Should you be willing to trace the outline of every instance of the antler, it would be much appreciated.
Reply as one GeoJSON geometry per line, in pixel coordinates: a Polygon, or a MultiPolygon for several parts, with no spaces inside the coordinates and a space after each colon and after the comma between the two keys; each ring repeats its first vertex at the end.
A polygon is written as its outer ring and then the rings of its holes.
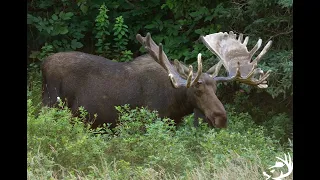
{"type": "MultiPolygon", "coordinates": [[[[180,69],[176,70],[174,66],[172,66],[163,50],[163,46],[160,42],[159,47],[152,39],[150,33],[147,33],[146,37],[144,37],[139,34],[136,35],[136,39],[140,42],[154,59],[164,68],[165,68],[168,73],[172,83],[173,84],[175,88],[180,88],[178,87],[184,86],[188,88],[192,86],[194,83],[198,81],[202,73],[202,64],[201,55],[199,52],[198,57],[198,70],[195,77],[194,79],[193,67],[190,64],[188,70],[182,69],[180,69]],[[186,71],[188,74],[187,76],[185,73],[186,71]],[[183,79],[186,77],[188,79],[183,79]],[[181,75],[179,73],[180,71],[181,75]]],[[[174,62],[175,64],[179,63],[176,59],[174,62]]]]}
{"type": "Polygon", "coordinates": [[[243,83],[250,85],[257,86],[260,88],[267,88],[268,86],[266,80],[270,74],[271,70],[270,70],[265,73],[259,68],[256,68],[259,61],[262,57],[268,50],[273,42],[270,40],[260,53],[253,61],[251,60],[256,51],[261,47],[262,41],[260,38],[257,43],[250,52],[248,50],[246,46],[250,37],[247,36],[242,43],[243,38],[243,34],[238,35],[240,36],[236,39],[237,35],[230,31],[229,34],[226,32],[222,33],[222,32],[212,34],[200,37],[203,42],[209,50],[218,56],[220,60],[216,65],[209,69],[207,73],[213,73],[214,79],[217,81],[229,81],[236,80],[243,83]],[[228,77],[216,77],[220,69],[222,64],[228,72],[228,77]],[[254,78],[255,75],[259,75],[259,79],[254,78]]]}

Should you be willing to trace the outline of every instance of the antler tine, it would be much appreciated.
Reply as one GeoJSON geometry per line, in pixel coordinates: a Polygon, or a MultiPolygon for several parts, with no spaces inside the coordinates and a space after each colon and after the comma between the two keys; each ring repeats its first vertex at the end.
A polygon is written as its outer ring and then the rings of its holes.
{"type": "Polygon", "coordinates": [[[257,83],[261,83],[267,79],[270,75],[270,74],[272,71],[273,70],[268,70],[258,81],[257,83]]]}
{"type": "Polygon", "coordinates": [[[176,58],[174,61],[174,64],[178,72],[183,78],[187,79],[187,76],[189,75],[187,75],[189,71],[188,67],[185,66],[179,62],[176,58]]]}
{"type": "Polygon", "coordinates": [[[238,38],[238,41],[241,43],[243,39],[243,34],[241,33],[238,38]]]}
{"type": "Polygon", "coordinates": [[[271,70],[270,70],[266,73],[264,74],[263,70],[260,69],[262,68],[258,68],[254,69],[254,70],[252,74],[249,75],[251,76],[246,77],[246,79],[250,79],[255,75],[259,75],[259,79],[258,77],[259,80],[256,82],[262,82],[263,84],[263,80],[267,80],[266,79],[270,74],[271,70]]]}
{"type": "Polygon", "coordinates": [[[210,68],[210,69],[206,72],[212,76],[210,77],[216,77],[218,74],[220,70],[222,65],[223,65],[222,61],[219,61],[219,62],[210,68]]]}
{"type": "Polygon", "coordinates": [[[250,55],[250,60],[252,57],[261,46],[262,42],[262,39],[259,39],[255,46],[253,48],[249,53],[250,55]]]}
{"type": "Polygon", "coordinates": [[[257,86],[265,81],[266,81],[266,79],[270,76],[271,70],[268,70],[259,80],[255,81],[254,81],[251,79],[238,79],[240,83],[241,82],[246,83],[246,84],[253,85],[257,86]]]}
{"type": "Polygon", "coordinates": [[[232,31],[229,32],[229,37],[235,39],[236,39],[236,34],[232,33],[234,32],[232,31]]]}
{"type": "Polygon", "coordinates": [[[198,69],[197,77],[192,82],[193,76],[193,68],[190,64],[188,71],[188,75],[186,75],[184,66],[183,68],[179,67],[177,69],[171,64],[163,50],[163,45],[159,42],[159,46],[152,40],[151,35],[150,33],[147,33],[146,37],[143,37],[139,34],[136,35],[136,39],[144,46],[152,58],[153,58],[166,70],[171,81],[174,87],[177,88],[184,86],[188,87],[192,86],[193,82],[195,82],[199,80],[199,76],[200,76],[202,69],[202,67],[201,58],[199,67],[200,71],[200,73],[198,69]],[[180,76],[179,72],[180,70],[185,71],[180,76]],[[187,79],[184,79],[185,76],[187,76],[187,79]]]}
{"type": "Polygon", "coordinates": [[[252,70],[250,72],[245,78],[248,79],[252,78],[255,74],[263,74],[263,70],[262,72],[261,68],[256,68],[253,66],[252,70]]]}
{"type": "MultiPolygon", "coordinates": [[[[166,70],[168,70],[168,69],[165,65],[163,58],[163,47],[162,43],[159,43],[159,57],[158,55],[159,59],[159,62],[161,66],[165,67],[166,70]]],[[[147,35],[147,39],[148,41],[148,37],[147,35]]]]}
{"type": "Polygon", "coordinates": [[[151,49],[155,48],[153,49],[157,49],[157,46],[153,40],[152,41],[151,34],[149,33],[147,33],[146,37],[143,37],[139,34],[136,35],[136,39],[141,43],[151,56],[159,63],[161,63],[157,60],[159,60],[157,56],[157,55],[154,50],[151,49]]]}
{"type": "Polygon", "coordinates": [[[139,34],[138,35],[137,33],[136,38],[142,45],[144,45],[144,38],[139,34]]]}
{"type": "Polygon", "coordinates": [[[151,38],[151,34],[149,33],[147,33],[146,38],[146,46],[149,47],[151,46],[150,40],[151,38]]]}
{"type": "Polygon", "coordinates": [[[241,78],[240,66],[240,62],[238,60],[237,64],[236,75],[234,76],[239,77],[241,78]]]}
{"type": "Polygon", "coordinates": [[[249,38],[249,36],[245,36],[247,37],[245,38],[243,43],[242,43],[245,47],[247,45],[249,38]]]}
{"type": "Polygon", "coordinates": [[[199,53],[198,56],[197,60],[198,62],[198,69],[197,74],[195,78],[192,82],[191,85],[192,85],[197,82],[198,82],[199,79],[202,73],[202,64],[201,53],[199,53]]]}
{"type": "Polygon", "coordinates": [[[240,69],[240,62],[237,62],[236,74],[234,76],[222,77],[214,77],[214,79],[218,82],[223,82],[228,81],[239,80],[241,81],[242,79],[240,69]]]}
{"type": "Polygon", "coordinates": [[[272,44],[272,41],[270,40],[260,53],[252,62],[252,64],[257,65],[257,64],[259,61],[270,48],[272,44]]]}
{"type": "Polygon", "coordinates": [[[266,84],[261,84],[257,85],[258,88],[263,89],[267,88],[268,86],[268,84],[264,83],[266,84]]]}
{"type": "MultiPolygon", "coordinates": [[[[243,78],[237,74],[237,75],[233,77],[226,80],[225,81],[233,80],[237,80],[238,81],[249,85],[256,86],[260,88],[266,88],[269,86],[266,84],[266,80],[269,76],[271,72],[271,70],[269,70],[261,77],[260,75],[259,80],[255,80],[251,78],[253,75],[253,73],[250,75],[250,77],[243,78]]],[[[258,69],[254,69],[254,71],[252,72],[258,71],[261,70],[263,74],[263,72],[260,68],[258,69]]],[[[237,68],[237,72],[238,74],[238,70],[237,68]]]]}
{"type": "Polygon", "coordinates": [[[193,69],[192,65],[189,65],[189,72],[187,80],[186,87],[188,88],[192,85],[191,81],[193,77],[193,69]]]}
{"type": "Polygon", "coordinates": [[[147,33],[146,37],[143,37],[139,34],[136,35],[136,39],[143,45],[153,59],[156,61],[167,71],[172,83],[175,88],[178,88],[185,85],[185,80],[180,77],[179,74],[170,63],[166,55],[163,51],[163,47],[161,43],[160,42],[159,46],[152,40],[151,35],[150,33],[147,33]]]}

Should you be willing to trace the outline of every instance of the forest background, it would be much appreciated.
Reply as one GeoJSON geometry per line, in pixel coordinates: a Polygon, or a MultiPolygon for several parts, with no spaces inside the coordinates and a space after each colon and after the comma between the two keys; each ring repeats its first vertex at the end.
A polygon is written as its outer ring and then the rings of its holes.
{"type": "Polygon", "coordinates": [[[230,172],[238,171],[243,173],[243,178],[263,177],[263,172],[276,161],[275,156],[285,153],[292,154],[293,136],[292,125],[293,87],[292,82],[293,60],[293,4],[292,0],[150,0],[120,0],[116,1],[100,0],[28,0],[27,5],[27,44],[28,86],[27,90],[28,102],[28,179],[48,177],[58,179],[62,177],[92,179],[89,177],[140,178],[146,174],[155,178],[181,179],[230,177],[230,172]],[[120,62],[129,61],[146,52],[135,38],[136,34],[146,35],[149,31],[155,42],[163,44],[165,53],[171,60],[176,59],[195,66],[197,54],[202,52],[204,71],[219,61],[199,40],[199,36],[220,32],[242,33],[249,38],[248,49],[252,48],[261,37],[263,45],[272,39],[273,44],[258,66],[265,71],[273,70],[268,80],[269,88],[259,89],[237,83],[219,84],[217,95],[226,107],[230,121],[230,128],[226,130],[208,129],[204,123],[199,129],[192,128],[190,122],[193,116],[185,117],[185,124],[172,130],[167,121],[163,125],[154,122],[158,115],[145,109],[131,109],[126,106],[118,108],[123,124],[130,124],[137,136],[132,136],[124,126],[119,126],[117,138],[110,134],[100,135],[79,125],[77,131],[68,129],[64,123],[73,118],[67,108],[41,108],[41,80],[40,63],[49,55],[56,52],[75,50],[98,55],[120,62]],[[124,117],[131,117],[142,124],[133,124],[124,117]],[[149,129],[142,131],[133,127],[148,125],[149,129]],[[153,141],[147,138],[151,134],[158,136],[153,141]],[[243,165],[235,166],[234,158],[243,165]],[[154,149],[157,145],[163,147],[162,151],[154,149]],[[153,149],[147,145],[153,144],[153,149]],[[261,158],[257,163],[257,157],[261,158]]]}

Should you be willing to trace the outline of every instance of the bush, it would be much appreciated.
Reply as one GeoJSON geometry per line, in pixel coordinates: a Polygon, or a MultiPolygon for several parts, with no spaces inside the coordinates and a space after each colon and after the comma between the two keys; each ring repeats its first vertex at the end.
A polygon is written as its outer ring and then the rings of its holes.
{"type": "Polygon", "coordinates": [[[175,128],[173,120],[165,118],[163,119],[159,118],[156,111],[152,112],[145,108],[140,108],[130,109],[128,105],[116,107],[120,114],[119,119],[119,123],[115,130],[116,136],[108,142],[108,153],[112,154],[117,159],[121,159],[131,164],[148,166],[158,170],[159,167],[166,167],[169,172],[179,172],[186,168],[186,166],[190,165],[190,161],[188,158],[186,150],[183,145],[178,139],[174,137],[175,128]]]}
{"type": "Polygon", "coordinates": [[[281,143],[285,143],[287,142],[288,138],[290,139],[294,138],[292,136],[293,128],[292,119],[291,121],[287,114],[283,113],[279,113],[263,123],[263,126],[265,126],[267,130],[266,133],[268,135],[274,139],[278,139],[281,143]]]}
{"type": "MultiPolygon", "coordinates": [[[[131,109],[128,105],[116,107],[119,112],[119,118],[118,125],[114,128],[112,134],[109,129],[104,129],[104,134],[97,133],[103,129],[93,130],[83,123],[83,117],[72,117],[70,110],[62,105],[57,108],[42,108],[38,117],[34,116],[34,106],[29,98],[28,108],[28,177],[54,177],[58,178],[65,177],[75,177],[80,176],[90,178],[103,178],[110,177],[118,179],[126,179],[142,177],[146,173],[159,179],[166,178],[170,179],[174,177],[181,179],[188,177],[208,177],[225,176],[225,171],[234,171],[256,169],[252,177],[257,176],[262,177],[262,171],[274,163],[275,157],[286,152],[291,152],[279,145],[278,140],[264,135],[265,129],[253,123],[251,117],[246,113],[237,114],[230,109],[228,114],[230,121],[228,129],[210,129],[206,123],[201,122],[198,128],[186,125],[192,121],[192,116],[187,117],[184,124],[175,126],[172,120],[165,118],[159,118],[157,112],[142,108],[131,109]],[[239,162],[242,166],[233,169],[228,165],[239,162]],[[247,167],[246,162],[252,162],[247,167]]],[[[243,172],[243,177],[248,177],[249,172],[243,172]]]]}
{"type": "Polygon", "coordinates": [[[28,152],[32,154],[39,154],[38,151],[40,151],[42,155],[48,156],[48,158],[53,160],[57,165],[66,166],[71,169],[73,168],[78,170],[85,171],[90,165],[98,163],[101,161],[101,156],[105,149],[106,141],[104,141],[102,135],[93,135],[93,130],[83,123],[83,117],[72,117],[70,110],[66,107],[61,105],[60,108],[49,108],[45,107],[41,109],[41,111],[37,117],[33,113],[35,108],[34,107],[31,100],[29,98],[28,103],[27,133],[27,144],[28,152]]]}

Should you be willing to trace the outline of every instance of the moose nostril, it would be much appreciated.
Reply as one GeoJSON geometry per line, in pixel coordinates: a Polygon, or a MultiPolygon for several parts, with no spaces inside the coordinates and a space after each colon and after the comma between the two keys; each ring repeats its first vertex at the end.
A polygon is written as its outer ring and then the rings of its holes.
{"type": "Polygon", "coordinates": [[[214,122],[215,126],[219,128],[226,128],[227,126],[227,117],[225,113],[221,113],[223,114],[215,115],[214,122]]]}

